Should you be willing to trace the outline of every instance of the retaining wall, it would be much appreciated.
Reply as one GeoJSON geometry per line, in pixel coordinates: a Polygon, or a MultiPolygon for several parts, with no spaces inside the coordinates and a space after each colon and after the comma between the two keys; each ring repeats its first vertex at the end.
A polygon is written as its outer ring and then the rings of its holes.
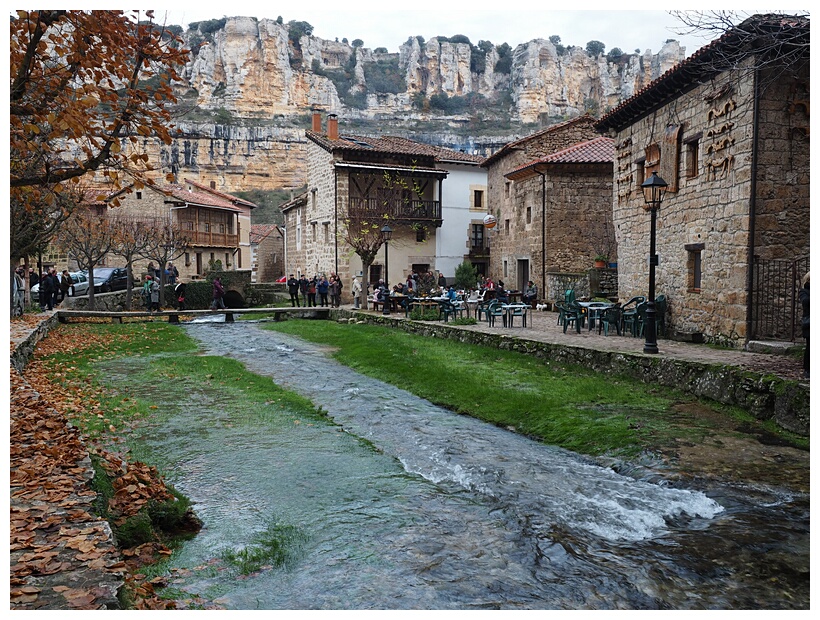
{"type": "Polygon", "coordinates": [[[360,320],[368,323],[385,325],[432,338],[445,338],[502,349],[517,351],[541,359],[582,366],[603,373],[621,375],[644,382],[670,387],[724,404],[738,406],[761,420],[772,420],[781,428],[803,436],[809,436],[809,417],[810,393],[807,385],[773,376],[750,372],[732,366],[598,350],[529,340],[512,336],[461,329],[433,323],[392,319],[384,316],[355,314],[345,310],[337,310],[335,316],[360,320]]]}

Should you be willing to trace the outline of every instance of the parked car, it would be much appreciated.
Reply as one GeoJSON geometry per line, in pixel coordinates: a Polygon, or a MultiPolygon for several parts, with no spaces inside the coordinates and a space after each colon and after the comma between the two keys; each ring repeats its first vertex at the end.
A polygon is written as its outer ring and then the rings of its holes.
{"type": "MultiPolygon", "coordinates": [[[[69,296],[78,296],[87,295],[89,286],[87,272],[73,272],[69,274],[72,279],[73,285],[69,290],[69,296]]],[[[39,283],[32,286],[30,291],[33,296],[39,295],[39,283]]]]}
{"type": "Polygon", "coordinates": [[[128,277],[126,268],[106,267],[100,267],[94,270],[94,293],[105,292],[110,292],[120,290],[125,290],[127,286],[128,277]]]}

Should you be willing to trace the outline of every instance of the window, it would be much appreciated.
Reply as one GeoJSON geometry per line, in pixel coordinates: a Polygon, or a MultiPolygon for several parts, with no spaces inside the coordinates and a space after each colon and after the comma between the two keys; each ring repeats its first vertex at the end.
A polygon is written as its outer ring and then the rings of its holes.
{"type": "Polygon", "coordinates": [[[472,250],[479,250],[483,249],[484,245],[484,224],[472,224],[472,228],[470,244],[472,250]]]}
{"type": "Polygon", "coordinates": [[[505,234],[509,234],[510,226],[510,221],[509,219],[505,219],[505,234]]]}
{"type": "Polygon", "coordinates": [[[684,245],[688,255],[687,266],[687,287],[689,292],[697,293],[701,293],[702,261],[702,252],[706,248],[703,243],[691,244],[684,245]]]}
{"type": "Polygon", "coordinates": [[[225,252],[225,258],[223,266],[227,269],[230,265],[230,253],[225,252]]]}
{"type": "Polygon", "coordinates": [[[531,207],[527,207],[526,210],[526,221],[527,225],[532,223],[532,211],[531,207]]]}
{"type": "Polygon", "coordinates": [[[483,190],[474,190],[474,208],[479,209],[483,209],[484,203],[483,198],[484,194],[483,190]]]}
{"type": "Polygon", "coordinates": [[[136,191],[136,198],[137,200],[141,200],[142,198],[142,192],[140,191],[136,191]]]}
{"type": "Polygon", "coordinates": [[[220,223],[219,226],[219,232],[223,234],[226,232],[226,227],[224,223],[220,223]]]}
{"type": "Polygon", "coordinates": [[[503,277],[507,278],[508,276],[508,263],[505,259],[503,262],[503,277]]]}
{"type": "Polygon", "coordinates": [[[205,222],[204,225],[204,232],[209,233],[211,230],[211,226],[209,222],[205,222]]]}
{"type": "Polygon", "coordinates": [[[187,268],[188,265],[189,267],[191,263],[190,260],[190,253],[186,252],[184,255],[184,263],[187,268]]]}
{"type": "Polygon", "coordinates": [[[699,152],[699,136],[689,140],[685,143],[686,153],[686,173],[687,177],[692,178],[698,176],[699,170],[698,166],[699,152]]]}
{"type": "Polygon", "coordinates": [[[427,232],[426,228],[422,226],[417,229],[416,230],[416,242],[420,243],[426,241],[427,236],[427,232]]]}
{"type": "Polygon", "coordinates": [[[329,234],[329,222],[324,222],[323,225],[323,235],[324,243],[329,243],[330,239],[329,234]]]}
{"type": "Polygon", "coordinates": [[[184,230],[189,231],[193,231],[194,226],[194,222],[189,220],[183,222],[183,226],[184,230]]]}
{"type": "Polygon", "coordinates": [[[505,197],[509,199],[511,188],[511,183],[512,182],[509,181],[505,182],[505,197]]]}
{"type": "Polygon", "coordinates": [[[639,190],[646,178],[645,160],[642,159],[636,162],[636,173],[635,177],[639,190]]]}
{"type": "Polygon", "coordinates": [[[301,250],[302,242],[302,223],[301,212],[300,208],[295,210],[296,226],[296,250],[301,250]]]}
{"type": "Polygon", "coordinates": [[[317,225],[316,221],[311,223],[312,234],[312,238],[313,242],[318,241],[317,232],[317,225]]]}

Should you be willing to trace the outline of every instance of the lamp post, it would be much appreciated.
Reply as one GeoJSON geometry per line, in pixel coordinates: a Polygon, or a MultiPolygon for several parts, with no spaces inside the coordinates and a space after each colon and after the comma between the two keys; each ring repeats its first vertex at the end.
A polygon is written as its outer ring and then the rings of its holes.
{"type": "Polygon", "coordinates": [[[388,242],[391,240],[393,231],[386,223],[381,229],[381,232],[384,240],[385,252],[385,271],[384,278],[386,291],[385,292],[385,299],[383,299],[383,315],[389,315],[390,313],[389,299],[387,299],[390,293],[388,270],[388,242]]]}
{"type": "Polygon", "coordinates": [[[644,353],[654,354],[658,353],[656,330],[655,285],[655,268],[658,263],[658,257],[656,253],[656,228],[657,212],[664,197],[668,184],[653,171],[652,175],[641,186],[644,193],[645,204],[643,208],[651,213],[649,264],[649,286],[646,316],[644,353]]]}

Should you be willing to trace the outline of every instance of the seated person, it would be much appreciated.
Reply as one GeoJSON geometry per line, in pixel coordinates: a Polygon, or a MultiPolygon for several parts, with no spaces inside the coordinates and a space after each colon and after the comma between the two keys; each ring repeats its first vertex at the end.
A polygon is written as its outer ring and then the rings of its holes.
{"type": "Polygon", "coordinates": [[[531,280],[527,282],[527,286],[522,296],[522,300],[525,304],[530,305],[537,299],[537,288],[531,280]]]}
{"type": "Polygon", "coordinates": [[[501,303],[505,304],[509,302],[508,293],[504,287],[504,283],[499,280],[495,290],[495,299],[501,303]]]}
{"type": "Polygon", "coordinates": [[[447,294],[447,298],[452,302],[456,302],[457,300],[457,295],[455,290],[452,286],[448,288],[447,294]]]}

